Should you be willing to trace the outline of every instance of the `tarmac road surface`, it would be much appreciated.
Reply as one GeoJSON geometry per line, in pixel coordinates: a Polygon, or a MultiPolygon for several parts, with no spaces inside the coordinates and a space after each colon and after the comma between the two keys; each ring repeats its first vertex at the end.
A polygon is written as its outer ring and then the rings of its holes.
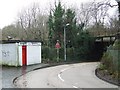
{"type": "Polygon", "coordinates": [[[96,78],[95,71],[95,70],[99,63],[97,62],[91,62],[89,63],[85,63],[71,64],[61,65],[53,67],[46,68],[40,69],[33,71],[30,72],[16,79],[14,85],[15,83],[16,87],[21,88],[82,88],[80,89],[85,88],[110,88],[108,89],[113,88],[118,88],[118,86],[111,84],[108,83],[102,80],[97,77],[96,78]]]}

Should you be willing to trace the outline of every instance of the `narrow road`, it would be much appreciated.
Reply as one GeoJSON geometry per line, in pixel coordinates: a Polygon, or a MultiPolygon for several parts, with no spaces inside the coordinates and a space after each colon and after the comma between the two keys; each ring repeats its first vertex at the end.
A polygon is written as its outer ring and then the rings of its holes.
{"type": "Polygon", "coordinates": [[[118,86],[113,85],[106,82],[97,78],[95,74],[95,70],[98,65],[98,63],[97,62],[94,62],[90,63],[86,63],[70,64],[63,65],[52,67],[46,68],[33,71],[26,74],[16,79],[15,82],[16,87],[21,88],[118,88],[118,86]]]}

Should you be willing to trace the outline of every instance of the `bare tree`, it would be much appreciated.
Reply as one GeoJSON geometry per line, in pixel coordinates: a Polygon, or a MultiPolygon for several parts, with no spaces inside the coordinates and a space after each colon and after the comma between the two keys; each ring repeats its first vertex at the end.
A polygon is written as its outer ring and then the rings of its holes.
{"type": "Polygon", "coordinates": [[[93,6],[91,10],[91,14],[94,22],[96,24],[100,23],[104,25],[105,19],[110,15],[108,14],[109,6],[106,4],[110,2],[109,1],[105,1],[103,2],[94,2],[93,6]]]}
{"type": "Polygon", "coordinates": [[[84,23],[84,24],[86,28],[89,24],[91,18],[90,13],[90,11],[92,3],[87,3],[83,4],[83,2],[80,7],[77,11],[77,21],[80,23],[84,23]]]}
{"type": "Polygon", "coordinates": [[[41,40],[44,35],[43,34],[42,36],[43,32],[47,32],[44,30],[48,28],[46,28],[47,19],[47,15],[45,15],[42,13],[40,8],[38,4],[34,3],[32,6],[27,9],[25,9],[21,12],[20,13],[18,17],[18,22],[19,26],[23,29],[26,34],[27,38],[26,36],[26,39],[37,39],[41,40]]]}
{"type": "Polygon", "coordinates": [[[85,24],[85,26],[87,26],[93,24],[93,25],[96,24],[100,23],[104,24],[105,20],[109,17],[108,11],[111,6],[110,7],[110,2],[108,1],[103,1],[99,2],[93,1],[95,2],[90,2],[82,4],[81,5],[77,12],[78,13],[77,18],[78,16],[78,22],[80,22],[81,24],[81,22],[85,24]]]}
{"type": "Polygon", "coordinates": [[[109,22],[109,26],[111,33],[111,34],[115,34],[119,32],[120,32],[120,24],[117,16],[114,16],[114,18],[110,18],[109,22]]]}
{"type": "Polygon", "coordinates": [[[10,39],[10,38],[13,39],[17,39],[18,37],[18,31],[14,24],[6,26],[2,29],[2,38],[3,40],[10,39]]]}
{"type": "Polygon", "coordinates": [[[81,5],[77,12],[78,13],[77,18],[78,16],[78,22],[80,23],[84,23],[85,27],[90,28],[92,28],[92,33],[93,31],[94,29],[95,34],[98,35],[101,33],[103,34],[103,32],[106,32],[106,27],[105,24],[106,26],[106,21],[108,21],[110,16],[109,15],[108,11],[109,11],[110,8],[115,6],[117,5],[111,5],[109,0],[105,1],[96,2],[98,1],[90,2],[82,4],[81,5]],[[104,29],[105,31],[103,31],[104,29]]]}

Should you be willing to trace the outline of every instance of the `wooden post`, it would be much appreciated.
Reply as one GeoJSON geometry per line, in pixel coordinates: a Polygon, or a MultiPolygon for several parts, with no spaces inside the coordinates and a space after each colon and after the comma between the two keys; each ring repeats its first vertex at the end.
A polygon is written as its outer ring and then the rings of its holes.
{"type": "Polygon", "coordinates": [[[57,48],[57,62],[59,62],[59,48],[57,48]]]}

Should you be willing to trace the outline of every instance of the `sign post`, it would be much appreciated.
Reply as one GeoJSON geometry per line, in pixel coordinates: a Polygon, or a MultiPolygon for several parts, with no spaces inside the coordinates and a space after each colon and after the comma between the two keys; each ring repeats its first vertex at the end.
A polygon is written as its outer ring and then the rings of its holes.
{"type": "Polygon", "coordinates": [[[55,46],[55,47],[57,50],[57,62],[59,62],[59,51],[60,45],[57,39],[57,42],[55,46]]]}

